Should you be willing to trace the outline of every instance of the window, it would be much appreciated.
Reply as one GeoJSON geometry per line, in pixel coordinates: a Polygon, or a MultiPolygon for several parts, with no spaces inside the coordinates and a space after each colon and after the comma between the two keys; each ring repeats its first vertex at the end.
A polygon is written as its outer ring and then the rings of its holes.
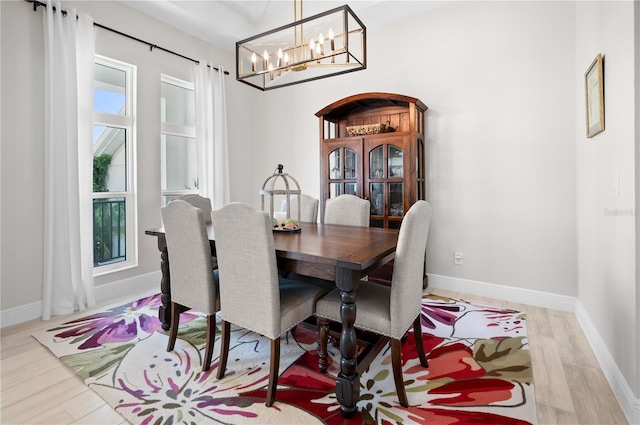
{"type": "Polygon", "coordinates": [[[198,193],[197,154],[195,132],[195,99],[193,83],[162,75],[161,82],[161,185],[163,204],[189,193],[198,193]]]}
{"type": "Polygon", "coordinates": [[[94,73],[93,165],[93,220],[94,242],[94,276],[137,266],[137,217],[136,212],[134,156],[135,148],[135,88],[136,70],[135,66],[96,55],[94,73]]]}

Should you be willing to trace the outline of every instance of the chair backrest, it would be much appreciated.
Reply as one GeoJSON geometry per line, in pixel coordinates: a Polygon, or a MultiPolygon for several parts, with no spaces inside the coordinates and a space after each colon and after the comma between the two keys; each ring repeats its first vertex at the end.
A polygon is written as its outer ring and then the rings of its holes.
{"type": "Polygon", "coordinates": [[[220,293],[221,314],[224,320],[274,339],[280,336],[280,303],[279,282],[271,218],[266,211],[256,210],[244,203],[232,202],[212,212],[218,264],[220,293]]]}
{"type": "Polygon", "coordinates": [[[216,293],[209,240],[204,220],[204,214],[202,210],[185,201],[175,200],[160,209],[165,230],[171,280],[171,291],[172,301],[192,308],[203,313],[212,314],[216,312],[216,293]]]}
{"type": "Polygon", "coordinates": [[[206,224],[211,222],[211,218],[212,204],[210,198],[203,197],[198,194],[186,194],[178,199],[183,200],[198,208],[199,208],[203,211],[206,224]]]}
{"type": "Polygon", "coordinates": [[[343,194],[334,198],[330,198],[326,200],[324,215],[324,224],[338,224],[355,226],[368,227],[370,222],[370,203],[369,201],[350,194],[343,194]]]}
{"type": "Polygon", "coordinates": [[[425,254],[431,215],[431,208],[427,201],[421,200],[412,205],[402,221],[395,254],[391,290],[390,312],[391,322],[391,334],[399,339],[410,326],[420,312],[422,296],[425,254]]]}
{"type": "MultiPolygon", "coordinates": [[[[317,222],[318,218],[319,200],[311,196],[304,194],[300,194],[300,212],[299,217],[301,222],[317,222]]],[[[292,195],[290,198],[291,201],[290,212],[291,217],[297,217],[298,202],[297,195],[292,195]]],[[[287,211],[287,199],[284,197],[281,207],[281,211],[287,211]]]]}

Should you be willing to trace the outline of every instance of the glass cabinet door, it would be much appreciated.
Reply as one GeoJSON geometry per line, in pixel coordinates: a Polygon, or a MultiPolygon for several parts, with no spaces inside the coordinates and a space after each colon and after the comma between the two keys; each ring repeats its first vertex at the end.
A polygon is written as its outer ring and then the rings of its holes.
{"type": "Polygon", "coordinates": [[[371,215],[376,215],[383,216],[385,211],[384,204],[384,183],[370,183],[370,193],[371,211],[371,215]]]}
{"type": "Polygon", "coordinates": [[[335,197],[345,193],[359,196],[358,184],[359,160],[357,151],[349,147],[340,147],[330,151],[327,156],[326,170],[329,180],[328,184],[329,192],[328,190],[329,197],[335,197]]]}
{"type": "Polygon", "coordinates": [[[403,153],[402,149],[392,145],[388,145],[388,174],[390,178],[402,178],[404,173],[403,160],[403,153]]]}
{"type": "Polygon", "coordinates": [[[336,149],[329,153],[329,161],[328,163],[329,167],[328,174],[330,179],[340,179],[342,175],[341,170],[340,149],[336,149]]]}
{"type": "Polygon", "coordinates": [[[357,184],[356,182],[352,182],[350,183],[345,183],[345,194],[350,194],[356,196],[358,196],[357,191],[357,184]]]}
{"type": "Polygon", "coordinates": [[[389,197],[389,207],[388,214],[389,216],[400,217],[404,215],[404,207],[403,200],[404,196],[403,189],[404,191],[403,183],[388,183],[389,197]]]}
{"type": "Polygon", "coordinates": [[[329,197],[332,198],[336,197],[342,194],[342,187],[341,183],[330,183],[329,186],[329,197]]]}
{"type": "Polygon", "coordinates": [[[369,152],[369,178],[384,178],[384,160],[383,156],[384,152],[382,145],[375,148],[369,152]]]}
{"type": "Polygon", "coordinates": [[[345,158],[344,173],[345,179],[353,179],[357,178],[357,155],[355,151],[349,148],[345,148],[345,158]]]}

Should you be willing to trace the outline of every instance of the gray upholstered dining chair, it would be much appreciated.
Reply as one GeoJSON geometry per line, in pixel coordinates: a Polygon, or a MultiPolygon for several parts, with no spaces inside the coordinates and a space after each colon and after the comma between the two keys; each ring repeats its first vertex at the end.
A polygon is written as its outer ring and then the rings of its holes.
{"type": "MultiPolygon", "coordinates": [[[[188,202],[195,207],[199,208],[203,211],[205,223],[211,223],[211,218],[212,204],[210,198],[204,197],[198,194],[186,194],[178,199],[188,202]]],[[[212,255],[212,265],[213,269],[217,269],[217,257],[212,255]]]]}
{"type": "Polygon", "coordinates": [[[368,227],[370,222],[370,203],[369,201],[350,194],[343,194],[333,198],[326,199],[324,214],[324,224],[338,224],[355,226],[368,227]]]}
{"type": "Polygon", "coordinates": [[[312,315],[314,310],[316,300],[327,292],[319,287],[283,278],[279,278],[271,217],[266,211],[256,210],[243,203],[233,202],[213,211],[212,216],[218,257],[222,324],[222,338],[217,376],[220,380],[225,374],[230,342],[230,327],[231,323],[263,335],[271,340],[271,353],[269,381],[265,405],[271,406],[275,399],[280,359],[280,343],[281,335],[312,315]]]}
{"type": "MultiPolygon", "coordinates": [[[[411,207],[403,219],[400,230],[396,253],[391,287],[361,280],[357,295],[357,312],[354,327],[374,332],[390,338],[393,376],[400,404],[407,408],[408,403],[402,375],[401,356],[401,339],[413,323],[415,342],[421,365],[427,367],[422,338],[420,314],[421,310],[423,269],[428,233],[431,216],[431,207],[426,201],[420,200],[411,207]]],[[[340,322],[340,310],[341,306],[340,291],[335,289],[317,301],[316,308],[319,332],[319,363],[322,371],[327,372],[327,338],[329,321],[340,322]]]]}
{"type": "Polygon", "coordinates": [[[178,199],[188,202],[192,205],[202,210],[204,215],[205,223],[211,223],[211,218],[212,204],[210,199],[202,196],[198,194],[186,194],[178,199]]]}
{"type": "Polygon", "coordinates": [[[217,285],[217,271],[213,271],[211,251],[203,211],[187,202],[180,200],[175,200],[160,209],[165,230],[171,280],[171,321],[167,351],[173,351],[175,344],[179,325],[180,313],[192,309],[199,311],[207,315],[207,332],[205,356],[202,365],[202,371],[208,370],[211,362],[215,339],[216,329],[215,321],[216,313],[220,307],[217,285]]]}
{"type": "MultiPolygon", "coordinates": [[[[319,204],[319,199],[313,197],[305,194],[300,194],[300,213],[299,217],[301,222],[317,222],[318,218],[319,204]]],[[[297,217],[297,210],[298,206],[297,195],[292,195],[290,198],[291,202],[290,213],[291,217],[297,217]]],[[[281,207],[281,211],[287,211],[287,199],[284,197],[281,207]]]]}

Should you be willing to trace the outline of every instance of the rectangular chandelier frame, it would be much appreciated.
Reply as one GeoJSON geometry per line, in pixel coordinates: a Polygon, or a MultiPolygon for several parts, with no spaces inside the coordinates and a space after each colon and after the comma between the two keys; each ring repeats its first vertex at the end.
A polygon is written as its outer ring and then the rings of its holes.
{"type": "Polygon", "coordinates": [[[366,27],[347,4],[294,22],[249,38],[236,42],[236,80],[263,91],[284,87],[366,69],[366,27]]]}

